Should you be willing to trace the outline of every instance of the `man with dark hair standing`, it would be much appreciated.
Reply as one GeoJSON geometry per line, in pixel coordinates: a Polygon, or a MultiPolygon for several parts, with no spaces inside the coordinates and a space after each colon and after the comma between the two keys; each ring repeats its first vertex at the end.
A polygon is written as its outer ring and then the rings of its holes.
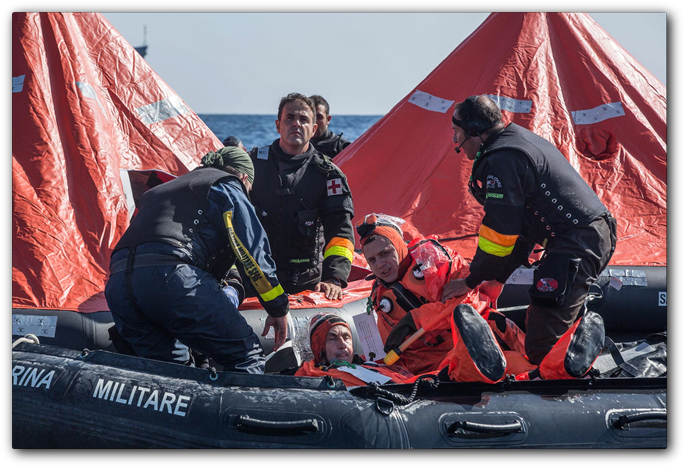
{"type": "Polygon", "coordinates": [[[354,212],[352,199],[345,175],[338,167],[314,148],[310,141],[317,128],[315,121],[315,107],[311,100],[302,94],[292,93],[281,99],[275,124],[280,137],[269,146],[254,148],[250,153],[257,175],[251,197],[260,220],[269,237],[280,283],[288,294],[308,290],[322,291],[328,299],[340,299],[351,269],[354,249],[352,219],[354,212]]]}
{"type": "Polygon", "coordinates": [[[277,279],[268,241],[248,197],[254,175],[253,164],[247,153],[235,147],[226,147],[204,155],[201,167],[149,190],[143,194],[140,209],[113,251],[105,294],[118,332],[141,357],[186,364],[192,363],[188,347],[216,360],[225,370],[264,373],[265,357],[258,338],[238,309],[245,293],[233,264],[243,269],[267,314],[263,336],[274,326],[275,332],[274,351],[287,339],[288,299],[277,279]]]}
{"type": "Polygon", "coordinates": [[[222,142],[225,147],[237,147],[247,152],[246,148],[238,137],[234,136],[228,136],[222,142]]]}
{"type": "MultiPolygon", "coordinates": [[[[513,123],[504,126],[498,106],[488,96],[472,96],[457,105],[452,118],[457,153],[463,151],[468,159],[474,161],[469,188],[471,193],[484,208],[485,213],[479,232],[478,248],[471,264],[469,276],[448,283],[444,289],[442,300],[465,294],[477,286],[490,297],[498,297],[507,279],[518,266],[528,264],[528,258],[535,244],[541,245],[545,252],[535,273],[534,282],[530,290],[531,302],[526,314],[526,354],[532,364],[540,365],[558,341],[566,339],[578,323],[590,286],[609,262],[616,246],[616,222],[599,198],[557,148],[548,141],[513,123]]],[[[604,339],[602,322],[593,327],[604,339]]]]}
{"type": "Polygon", "coordinates": [[[345,148],[351,144],[351,142],[342,137],[342,133],[338,135],[329,130],[328,127],[331,119],[329,103],[321,95],[313,95],[309,97],[313,102],[315,106],[317,130],[311,140],[311,142],[318,151],[332,159],[340,153],[345,148]]]}

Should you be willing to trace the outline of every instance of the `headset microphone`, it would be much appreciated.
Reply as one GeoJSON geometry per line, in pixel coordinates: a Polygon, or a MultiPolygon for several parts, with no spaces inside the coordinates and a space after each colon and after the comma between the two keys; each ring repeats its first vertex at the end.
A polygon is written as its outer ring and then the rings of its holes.
{"type": "Polygon", "coordinates": [[[464,140],[455,150],[457,154],[460,154],[461,150],[461,148],[466,142],[470,137],[470,135],[464,139],[464,140]]]}

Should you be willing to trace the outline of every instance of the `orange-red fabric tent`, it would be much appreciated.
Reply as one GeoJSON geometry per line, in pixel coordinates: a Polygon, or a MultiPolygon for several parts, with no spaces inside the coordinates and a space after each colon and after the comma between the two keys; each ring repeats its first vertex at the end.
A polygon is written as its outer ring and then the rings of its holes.
{"type": "Polygon", "coordinates": [[[12,230],[12,307],[89,311],[108,310],[103,294],[111,250],[128,225],[130,215],[122,181],[128,170],[158,170],[178,176],[197,166],[202,155],[223,146],[203,122],[101,15],[92,13],[13,13],[12,41],[12,230]]]}
{"type": "MultiPolygon", "coordinates": [[[[474,253],[482,211],[465,190],[471,165],[452,151],[450,117],[455,102],[473,94],[488,94],[498,101],[505,118],[533,130],[556,143],[619,220],[619,243],[613,264],[666,265],[666,89],[585,14],[493,14],[397,106],[336,159],[348,176],[358,217],[374,211],[405,217],[408,237],[435,234],[443,238],[466,237],[446,242],[468,258],[474,253]]],[[[131,202],[125,195],[126,171],[154,169],[178,176],[195,167],[203,153],[222,147],[220,141],[100,14],[13,13],[12,101],[13,205],[12,228],[13,308],[59,309],[86,312],[108,310],[103,294],[110,252],[129,223],[131,202]]]]}
{"type": "Polygon", "coordinates": [[[498,13],[491,15],[432,72],[388,113],[335,159],[347,176],[354,198],[357,219],[371,212],[390,214],[405,219],[406,238],[435,234],[467,258],[473,258],[483,211],[466,190],[472,164],[464,155],[455,153],[452,141],[451,116],[457,103],[474,94],[490,95],[498,104],[506,122],[514,122],[553,142],[596,192],[618,221],[618,244],[612,265],[666,265],[667,188],[666,183],[666,88],[586,14],[562,13],[498,13]]]}

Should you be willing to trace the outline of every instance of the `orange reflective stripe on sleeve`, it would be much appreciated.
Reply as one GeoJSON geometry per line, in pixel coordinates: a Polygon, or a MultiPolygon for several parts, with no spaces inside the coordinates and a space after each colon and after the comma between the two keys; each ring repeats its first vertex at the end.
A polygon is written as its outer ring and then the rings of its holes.
{"type": "Polygon", "coordinates": [[[353,243],[349,240],[344,238],[338,237],[334,237],[328,244],[325,250],[324,255],[324,259],[330,256],[334,255],[338,256],[342,256],[346,258],[351,262],[353,261],[354,257],[353,255],[354,247],[353,243]]]}
{"type": "Polygon", "coordinates": [[[479,238],[478,245],[480,249],[489,254],[501,257],[508,256],[512,252],[517,239],[519,235],[507,235],[501,234],[490,228],[482,224],[479,233],[479,238]]]}

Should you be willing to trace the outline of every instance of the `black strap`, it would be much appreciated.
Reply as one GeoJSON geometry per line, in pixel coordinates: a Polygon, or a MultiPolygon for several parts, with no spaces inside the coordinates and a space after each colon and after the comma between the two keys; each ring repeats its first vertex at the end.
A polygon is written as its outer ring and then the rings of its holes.
{"type": "Polygon", "coordinates": [[[395,293],[396,301],[399,306],[407,312],[420,307],[426,303],[404,287],[401,283],[397,282],[392,283],[387,287],[395,293]]]}
{"type": "Polygon", "coordinates": [[[313,152],[291,177],[285,177],[285,183],[283,178],[281,175],[278,158],[277,156],[273,158],[274,163],[276,166],[278,176],[281,181],[281,187],[276,189],[276,194],[280,196],[291,195],[297,195],[295,189],[302,178],[303,178],[307,168],[316,153],[313,152]]]}
{"type": "Polygon", "coordinates": [[[633,377],[637,377],[640,375],[640,371],[636,367],[629,363],[624,360],[617,346],[612,339],[605,335],[605,342],[604,340],[605,347],[609,349],[611,355],[618,367],[633,377]]]}
{"type": "Polygon", "coordinates": [[[135,252],[136,246],[129,248],[128,256],[126,261],[125,276],[125,283],[126,291],[129,301],[131,307],[140,319],[145,319],[144,315],[135,297],[133,289],[132,278],[132,271],[134,267],[135,252]]]}

